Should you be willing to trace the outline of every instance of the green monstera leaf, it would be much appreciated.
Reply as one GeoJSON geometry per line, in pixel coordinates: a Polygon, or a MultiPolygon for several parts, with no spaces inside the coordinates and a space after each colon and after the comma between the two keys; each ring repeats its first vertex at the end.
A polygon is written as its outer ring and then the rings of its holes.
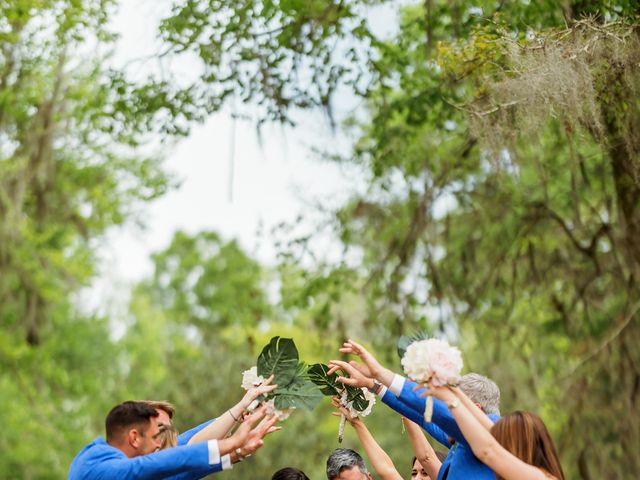
{"type": "Polygon", "coordinates": [[[272,383],[278,385],[277,389],[265,396],[265,399],[274,399],[275,408],[280,409],[299,408],[310,410],[316,407],[323,396],[316,385],[309,380],[305,363],[299,361],[299,355],[293,339],[283,338],[276,336],[264,347],[257,361],[257,373],[266,379],[274,373],[275,377],[272,383]]]}
{"type": "Polygon", "coordinates": [[[290,384],[285,387],[278,387],[274,392],[274,401],[276,409],[300,408],[309,410],[313,410],[319,403],[323,397],[322,393],[314,383],[309,380],[306,371],[306,367],[304,363],[299,363],[296,373],[290,384]]]}
{"type": "Polygon", "coordinates": [[[311,382],[318,386],[322,394],[329,396],[339,395],[344,386],[344,385],[337,382],[337,372],[330,375],[327,374],[329,367],[324,364],[319,363],[309,366],[307,373],[311,382]]]}
{"type": "Polygon", "coordinates": [[[268,345],[265,346],[258,358],[257,365],[257,373],[266,379],[274,373],[275,377],[272,383],[278,385],[283,388],[290,384],[296,375],[299,363],[299,358],[298,351],[292,339],[276,336],[271,339],[268,345]]]}
{"type": "Polygon", "coordinates": [[[430,338],[426,331],[420,331],[408,336],[404,335],[399,338],[397,346],[397,352],[400,358],[402,359],[409,345],[416,341],[424,340],[430,338]]]}
{"type": "Polygon", "coordinates": [[[328,376],[329,367],[324,364],[314,364],[309,367],[307,371],[310,380],[319,387],[321,393],[327,396],[340,395],[345,389],[347,393],[347,401],[352,402],[353,407],[359,411],[365,410],[368,406],[369,402],[365,397],[362,389],[350,386],[337,382],[338,372],[345,376],[349,376],[340,370],[328,376]]]}
{"type": "Polygon", "coordinates": [[[353,408],[359,411],[363,411],[369,406],[369,402],[364,395],[364,392],[359,388],[349,386],[347,389],[347,401],[352,402],[353,408]]]}

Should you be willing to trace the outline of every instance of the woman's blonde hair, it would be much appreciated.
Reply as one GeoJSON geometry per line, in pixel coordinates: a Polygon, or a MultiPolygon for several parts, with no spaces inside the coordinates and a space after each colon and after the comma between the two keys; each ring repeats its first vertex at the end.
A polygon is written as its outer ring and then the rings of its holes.
{"type": "Polygon", "coordinates": [[[173,447],[177,446],[178,432],[176,428],[172,425],[162,425],[158,434],[158,437],[161,441],[160,449],[162,450],[173,447]]]}

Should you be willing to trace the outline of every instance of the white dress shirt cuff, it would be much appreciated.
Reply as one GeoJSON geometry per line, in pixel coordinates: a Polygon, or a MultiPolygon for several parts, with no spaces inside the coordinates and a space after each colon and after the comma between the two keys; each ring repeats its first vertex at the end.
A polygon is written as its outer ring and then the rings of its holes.
{"type": "Polygon", "coordinates": [[[233,468],[230,455],[226,454],[227,455],[222,456],[221,460],[222,464],[222,469],[225,470],[229,470],[233,468]]]}
{"type": "Polygon", "coordinates": [[[401,393],[406,379],[402,376],[397,374],[395,374],[392,382],[390,386],[389,385],[389,390],[397,396],[399,397],[401,393]]]}
{"type": "Polygon", "coordinates": [[[210,465],[217,464],[221,462],[220,452],[218,442],[217,440],[210,440],[206,443],[208,443],[208,460],[210,465]]]}
{"type": "Polygon", "coordinates": [[[383,385],[380,389],[377,394],[378,397],[382,399],[386,393],[388,389],[387,387],[383,385]]]}

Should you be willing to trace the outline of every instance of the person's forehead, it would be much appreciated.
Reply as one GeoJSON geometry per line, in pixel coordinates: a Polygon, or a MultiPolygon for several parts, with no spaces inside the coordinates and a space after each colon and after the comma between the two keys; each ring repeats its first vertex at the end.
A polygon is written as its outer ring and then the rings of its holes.
{"type": "Polygon", "coordinates": [[[347,470],[343,470],[338,477],[337,480],[364,480],[368,479],[368,475],[364,474],[357,466],[347,470]]]}
{"type": "Polygon", "coordinates": [[[171,425],[171,419],[166,411],[160,409],[156,409],[157,413],[158,411],[157,423],[167,425],[171,425]]]}
{"type": "Polygon", "coordinates": [[[150,417],[148,426],[144,429],[145,435],[151,438],[156,438],[163,429],[163,425],[158,422],[158,417],[150,417]]]}

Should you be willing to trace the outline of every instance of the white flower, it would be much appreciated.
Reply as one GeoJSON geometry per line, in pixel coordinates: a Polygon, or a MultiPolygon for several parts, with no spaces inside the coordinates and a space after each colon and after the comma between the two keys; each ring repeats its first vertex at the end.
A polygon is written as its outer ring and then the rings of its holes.
{"type": "Polygon", "coordinates": [[[275,399],[271,399],[265,403],[267,410],[267,414],[276,416],[280,420],[284,420],[288,418],[296,407],[287,408],[289,409],[280,410],[275,407],[275,399]]]}
{"type": "Polygon", "coordinates": [[[431,380],[435,386],[441,386],[458,383],[460,379],[460,375],[463,365],[461,354],[457,348],[451,346],[445,341],[437,339],[429,339],[425,340],[417,341],[409,345],[401,361],[405,372],[410,378],[418,382],[423,383],[431,380]]]}
{"type": "Polygon", "coordinates": [[[257,366],[255,366],[243,372],[242,384],[240,385],[246,390],[248,390],[255,387],[259,385],[266,380],[257,374],[257,366]]]}

